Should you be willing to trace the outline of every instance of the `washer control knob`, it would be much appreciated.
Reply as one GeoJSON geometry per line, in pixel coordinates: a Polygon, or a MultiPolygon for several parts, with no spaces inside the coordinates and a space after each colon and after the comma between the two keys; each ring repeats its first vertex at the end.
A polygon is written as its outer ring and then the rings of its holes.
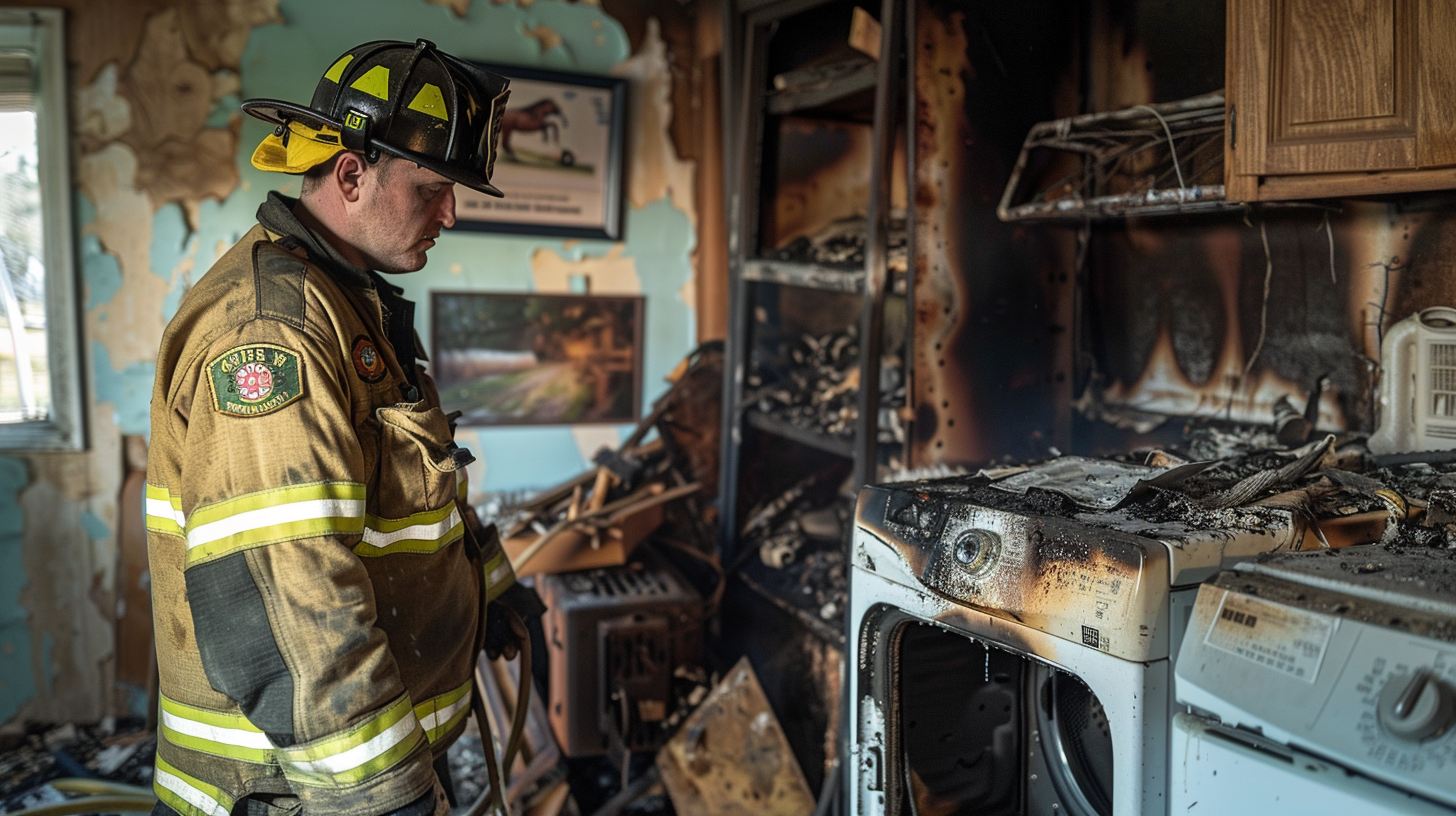
{"type": "Polygon", "coordinates": [[[1387,681],[1380,694],[1377,712],[1380,723],[1389,734],[1400,739],[1416,742],[1443,734],[1451,723],[1452,717],[1456,710],[1456,696],[1426,667],[1409,674],[1394,675],[1387,681]]]}

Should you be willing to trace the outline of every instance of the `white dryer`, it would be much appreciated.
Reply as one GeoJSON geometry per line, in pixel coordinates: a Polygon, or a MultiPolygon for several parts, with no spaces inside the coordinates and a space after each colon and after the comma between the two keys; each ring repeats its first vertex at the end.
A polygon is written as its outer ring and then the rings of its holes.
{"type": "Polygon", "coordinates": [[[1201,588],[1176,669],[1176,700],[1190,709],[1175,716],[1171,794],[1174,813],[1410,816],[1456,813],[1456,551],[1369,545],[1319,553],[1291,553],[1237,566],[1201,588]]]}
{"type": "Polygon", "coordinates": [[[853,707],[848,738],[851,767],[848,813],[858,816],[946,816],[950,814],[1107,816],[1168,813],[1169,731],[1173,703],[1171,663],[1200,582],[1239,559],[1286,546],[1295,538],[1287,516],[1271,510],[1245,514],[1171,513],[1156,519],[1115,507],[1123,496],[1162,471],[1065,457],[1017,477],[1010,491],[974,476],[867,487],[860,492],[851,556],[848,683],[853,707]]]}

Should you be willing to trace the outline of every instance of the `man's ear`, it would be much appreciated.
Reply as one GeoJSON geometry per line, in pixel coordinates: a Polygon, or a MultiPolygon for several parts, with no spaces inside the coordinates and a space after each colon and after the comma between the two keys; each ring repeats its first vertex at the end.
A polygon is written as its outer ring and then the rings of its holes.
{"type": "Polygon", "coordinates": [[[352,151],[344,151],[339,154],[332,174],[334,182],[338,185],[341,194],[345,201],[354,202],[358,200],[360,193],[360,185],[362,177],[366,169],[365,160],[361,155],[352,151]]]}

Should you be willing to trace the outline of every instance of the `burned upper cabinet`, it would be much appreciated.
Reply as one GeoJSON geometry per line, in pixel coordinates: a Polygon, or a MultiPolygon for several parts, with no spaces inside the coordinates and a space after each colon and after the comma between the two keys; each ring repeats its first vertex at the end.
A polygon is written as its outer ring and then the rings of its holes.
{"type": "Polygon", "coordinates": [[[1228,199],[1249,201],[1300,198],[1323,198],[1456,187],[1456,48],[1456,4],[1435,0],[1228,0],[1226,184],[1228,199]]]}

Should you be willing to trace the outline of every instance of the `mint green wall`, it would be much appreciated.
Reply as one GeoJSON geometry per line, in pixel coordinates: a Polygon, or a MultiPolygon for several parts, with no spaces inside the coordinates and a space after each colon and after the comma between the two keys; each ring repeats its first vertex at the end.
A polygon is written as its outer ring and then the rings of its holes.
{"type": "MultiPolygon", "coordinates": [[[[415,1],[385,0],[351,3],[346,14],[337,3],[313,0],[281,3],[286,24],[259,27],[252,32],[241,66],[241,98],[263,96],[307,103],[322,71],[340,54],[359,43],[375,39],[430,39],[445,51],[467,59],[601,75],[631,55],[622,26],[596,5],[543,0],[524,6],[476,0],[462,19],[445,7],[415,1]],[[562,43],[543,51],[539,40],[522,33],[544,25],[561,36],[562,43]]],[[[625,205],[623,257],[633,258],[646,300],[644,407],[664,390],[663,378],[693,346],[696,328],[692,311],[678,291],[690,280],[695,233],[690,218],[665,197],[642,208],[625,205]]],[[[456,230],[442,236],[423,271],[394,279],[418,305],[417,328],[428,345],[431,290],[533,291],[531,256],[546,247],[568,261],[606,255],[615,245],[609,241],[567,241],[531,236],[487,235],[456,230]]],[[[589,466],[569,428],[547,428],[466,430],[461,441],[479,457],[471,475],[474,490],[507,491],[547,487],[589,466]]],[[[251,226],[255,210],[269,188],[297,194],[296,178],[258,171],[247,162],[252,150],[269,131],[267,124],[245,116],[238,163],[242,176],[241,187],[216,209],[208,208],[199,229],[202,248],[233,241],[251,226]]],[[[623,437],[631,426],[622,426],[617,435],[623,437]]]]}

